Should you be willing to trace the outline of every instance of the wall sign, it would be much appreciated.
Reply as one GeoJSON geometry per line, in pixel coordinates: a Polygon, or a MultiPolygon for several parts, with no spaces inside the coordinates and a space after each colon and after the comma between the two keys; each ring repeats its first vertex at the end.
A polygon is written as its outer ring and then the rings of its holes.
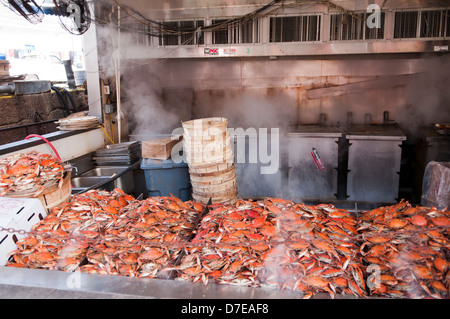
{"type": "Polygon", "coordinates": [[[216,56],[225,56],[236,55],[237,53],[237,49],[235,48],[206,48],[204,49],[204,53],[205,55],[216,56]]]}

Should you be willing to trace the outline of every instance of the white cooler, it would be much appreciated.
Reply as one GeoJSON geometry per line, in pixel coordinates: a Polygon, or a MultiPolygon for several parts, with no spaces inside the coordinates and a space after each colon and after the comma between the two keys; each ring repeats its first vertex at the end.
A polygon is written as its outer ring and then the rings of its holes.
{"type": "MultiPolygon", "coordinates": [[[[0,197],[0,225],[3,229],[7,229],[11,228],[17,230],[22,230],[29,232],[34,225],[47,216],[47,212],[42,205],[39,199],[33,198],[16,198],[0,197]]],[[[0,266],[4,266],[6,263],[10,252],[17,249],[16,241],[27,236],[26,234],[21,234],[17,232],[11,232],[4,230],[0,232],[0,266]]]]}

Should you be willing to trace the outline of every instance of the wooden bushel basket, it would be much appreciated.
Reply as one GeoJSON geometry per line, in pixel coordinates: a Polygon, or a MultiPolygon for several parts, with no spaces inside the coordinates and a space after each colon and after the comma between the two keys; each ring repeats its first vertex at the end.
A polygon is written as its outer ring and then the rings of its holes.
{"type": "Polygon", "coordinates": [[[188,163],[190,176],[192,187],[192,196],[194,200],[206,203],[211,199],[212,203],[236,203],[238,195],[233,151],[230,137],[227,130],[228,120],[225,118],[216,117],[218,118],[206,118],[183,122],[184,134],[184,147],[188,163]]]}
{"type": "Polygon", "coordinates": [[[39,195],[35,196],[25,193],[27,192],[20,193],[8,194],[5,196],[16,198],[37,198],[41,201],[42,205],[50,214],[54,208],[62,203],[70,201],[71,197],[71,193],[72,189],[70,180],[71,180],[71,171],[63,173],[65,174],[61,188],[58,188],[58,185],[56,184],[50,187],[45,188],[39,195]]]}
{"type": "Polygon", "coordinates": [[[220,197],[222,196],[236,194],[237,189],[235,181],[231,181],[226,184],[226,188],[225,186],[218,186],[214,187],[214,186],[202,188],[203,187],[196,187],[194,193],[201,196],[208,197],[220,197]]]}
{"type": "Polygon", "coordinates": [[[70,201],[71,197],[71,193],[72,189],[70,179],[71,181],[71,172],[66,172],[63,181],[62,187],[60,188],[56,185],[46,190],[37,197],[41,202],[45,209],[50,213],[52,212],[53,208],[65,202],[70,201]]]}
{"type": "Polygon", "coordinates": [[[182,125],[184,129],[184,133],[188,136],[192,136],[207,137],[214,135],[221,132],[226,132],[228,124],[228,120],[226,118],[216,117],[209,118],[199,119],[183,122],[182,125]]]}
{"type": "Polygon", "coordinates": [[[211,165],[201,166],[190,166],[189,168],[189,172],[191,176],[191,180],[193,176],[198,182],[201,178],[206,177],[211,177],[216,176],[227,173],[231,171],[235,171],[234,164],[233,162],[229,163],[224,163],[211,165]]]}
{"type": "Polygon", "coordinates": [[[195,173],[191,172],[190,175],[191,182],[198,183],[216,183],[225,182],[231,179],[235,179],[236,175],[234,165],[229,168],[225,170],[217,172],[211,173],[207,173],[203,174],[199,173],[195,173]]]}
{"type": "Polygon", "coordinates": [[[203,196],[193,193],[192,196],[195,201],[201,202],[205,202],[209,201],[210,198],[212,203],[213,204],[224,204],[222,203],[230,204],[234,204],[236,203],[238,199],[237,192],[233,192],[228,195],[220,197],[203,196]]]}

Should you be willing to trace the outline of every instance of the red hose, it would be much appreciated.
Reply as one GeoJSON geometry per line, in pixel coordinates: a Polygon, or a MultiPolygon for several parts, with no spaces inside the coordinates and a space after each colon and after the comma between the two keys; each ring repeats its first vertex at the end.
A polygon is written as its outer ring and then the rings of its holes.
{"type": "Polygon", "coordinates": [[[37,137],[45,141],[51,148],[55,154],[57,158],[61,161],[61,158],[59,154],[52,144],[51,143],[51,142],[47,140],[47,139],[40,135],[34,134],[30,134],[32,135],[28,135],[25,139],[26,140],[33,137],[37,137]]]}

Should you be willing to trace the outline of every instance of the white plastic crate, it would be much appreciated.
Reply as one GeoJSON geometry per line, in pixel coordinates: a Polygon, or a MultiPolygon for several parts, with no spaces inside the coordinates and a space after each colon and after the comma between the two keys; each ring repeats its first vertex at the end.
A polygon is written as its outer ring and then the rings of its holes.
{"type": "MultiPolygon", "coordinates": [[[[31,198],[16,198],[0,197],[0,226],[4,228],[12,228],[16,230],[21,230],[30,231],[33,226],[47,216],[47,212],[42,205],[39,199],[31,198]]],[[[0,232],[0,266],[5,265],[9,256],[9,253],[17,248],[16,242],[20,239],[27,236],[16,232],[9,232],[5,230],[0,232]]]]}

